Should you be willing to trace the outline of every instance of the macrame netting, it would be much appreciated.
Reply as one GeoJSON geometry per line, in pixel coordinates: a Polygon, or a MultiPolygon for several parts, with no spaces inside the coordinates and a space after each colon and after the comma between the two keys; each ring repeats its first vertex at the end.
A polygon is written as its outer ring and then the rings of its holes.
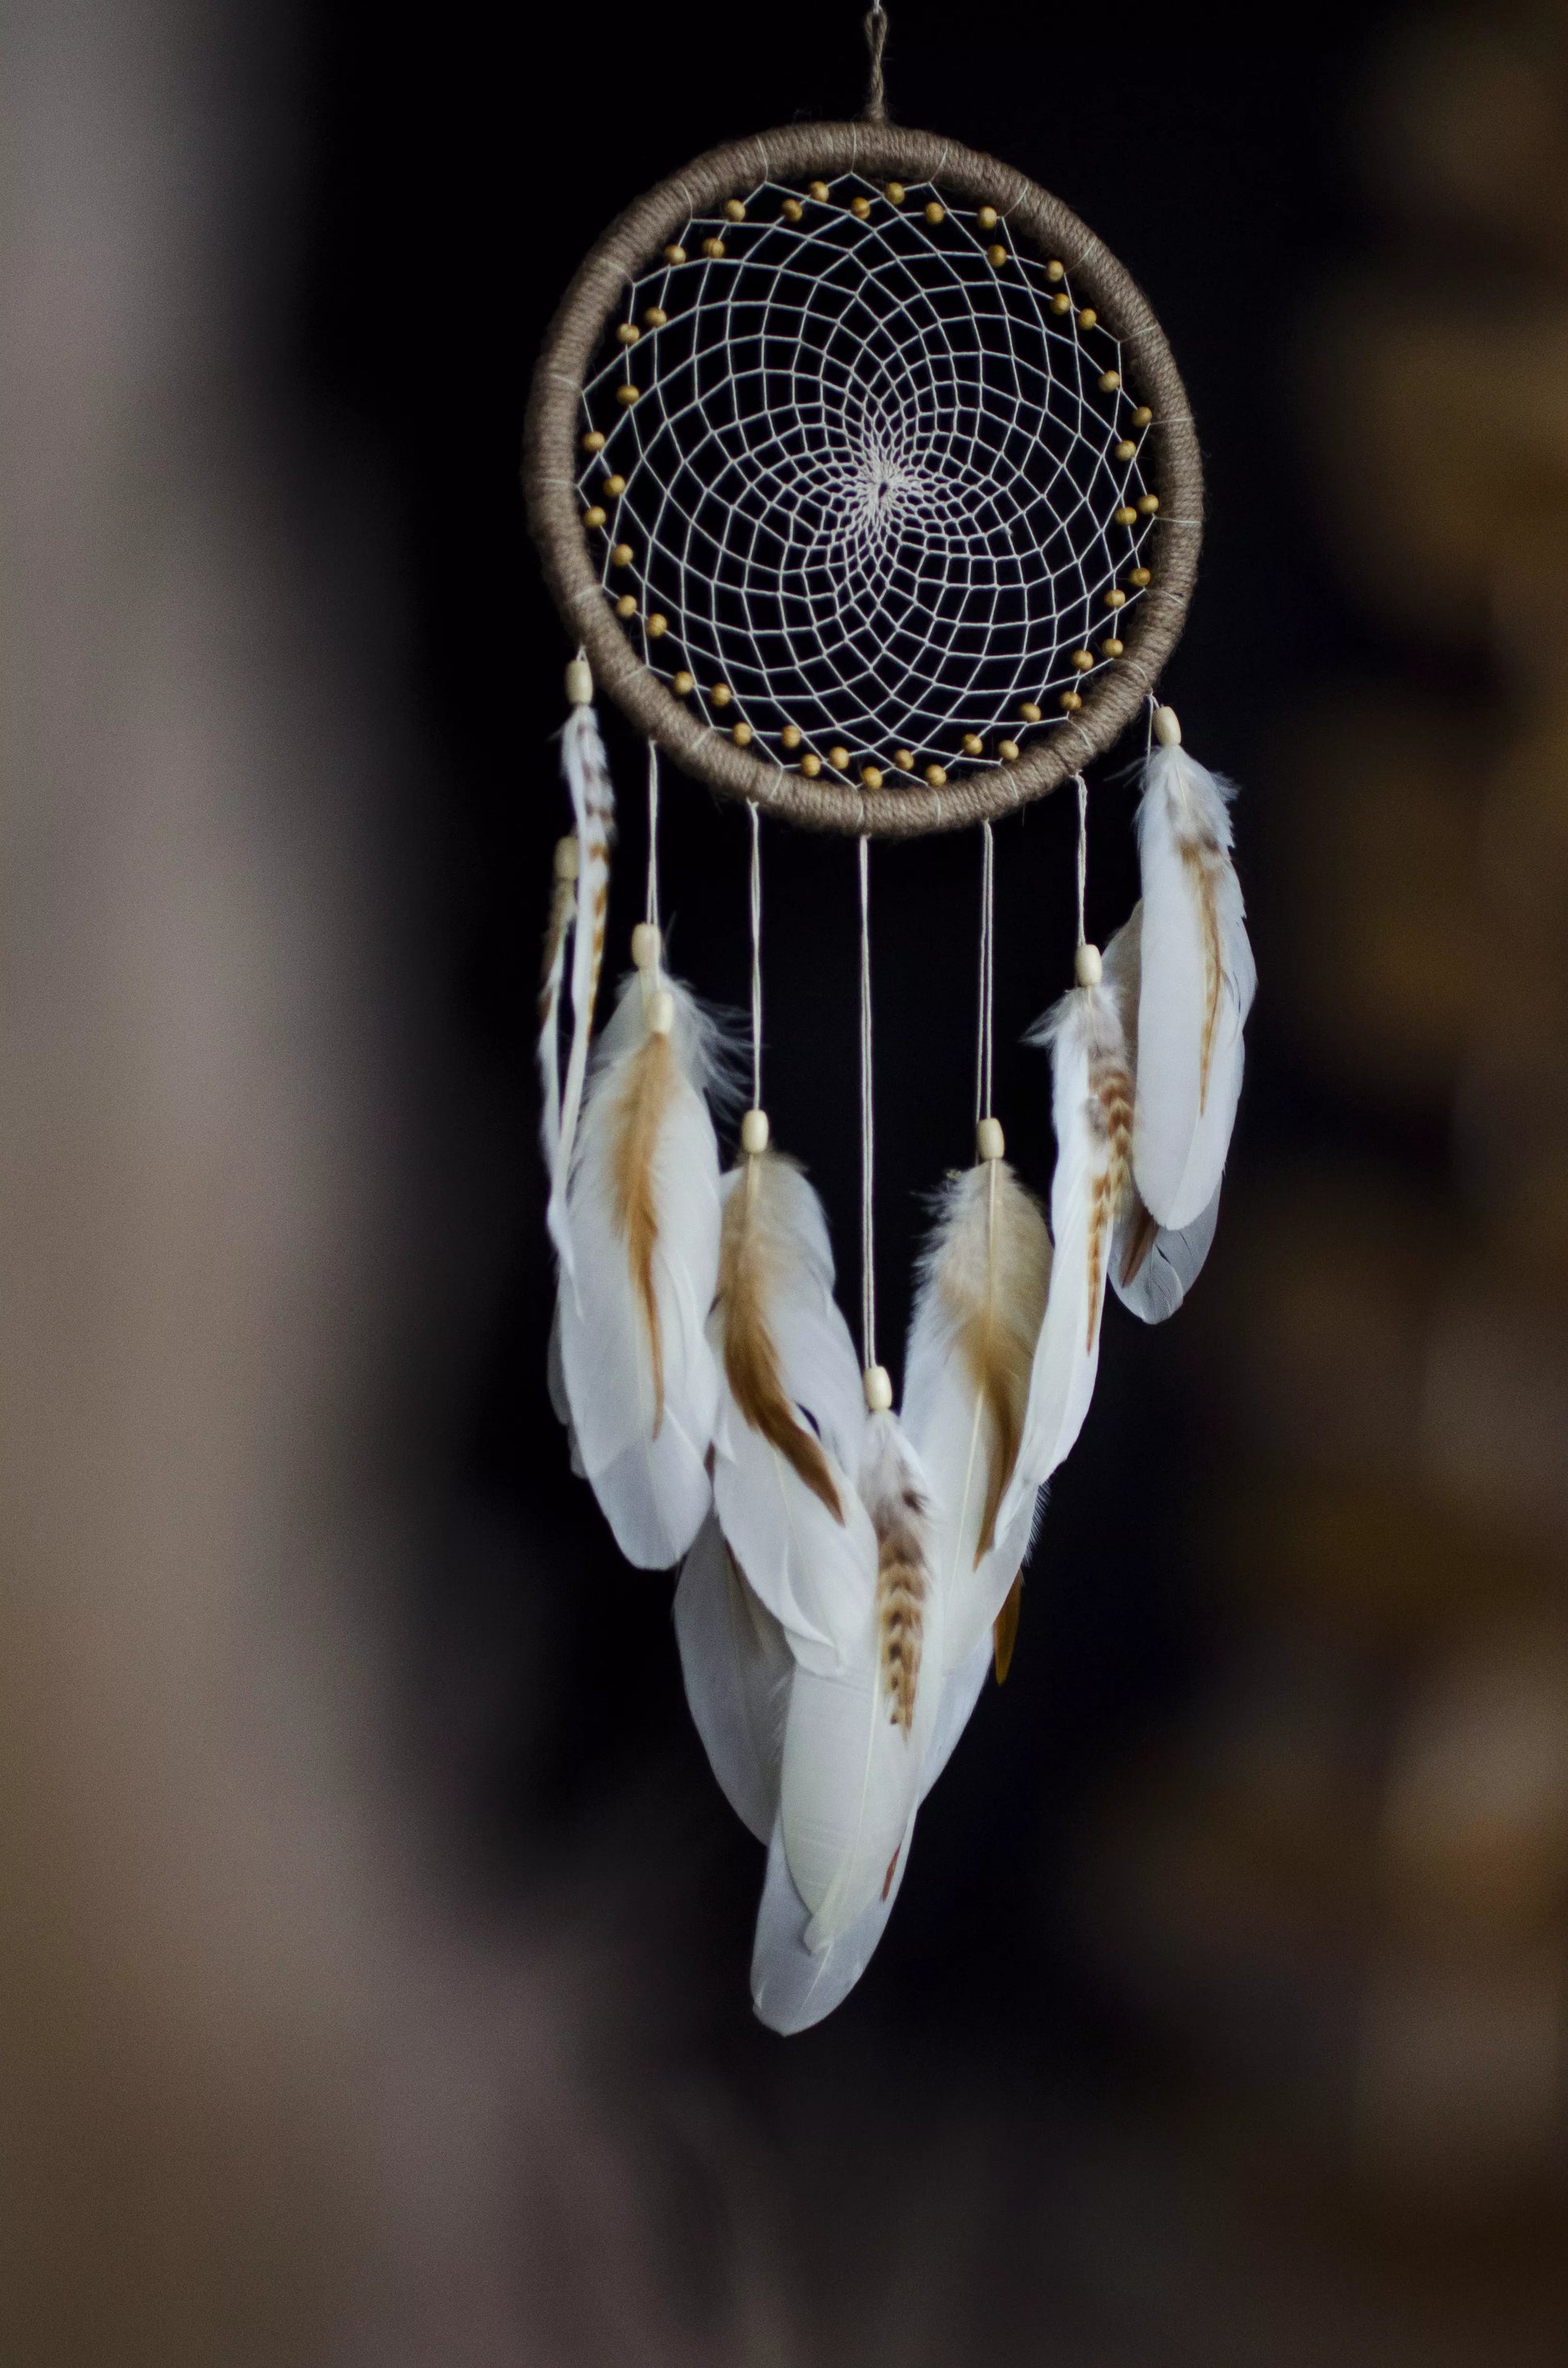
{"type": "Polygon", "coordinates": [[[929,182],[889,198],[881,183],[844,174],[810,191],[768,179],[724,209],[689,220],[659,263],[635,277],[583,393],[584,462],[576,484],[603,586],[642,661],[704,722],[772,762],[859,780],[871,767],[889,780],[997,765],[1074,713],[1091,677],[1119,662],[1122,629],[1149,580],[1143,554],[1158,507],[1141,465],[1149,416],[1124,381],[1122,347],[1074,289],[1071,271],[929,182]]]}

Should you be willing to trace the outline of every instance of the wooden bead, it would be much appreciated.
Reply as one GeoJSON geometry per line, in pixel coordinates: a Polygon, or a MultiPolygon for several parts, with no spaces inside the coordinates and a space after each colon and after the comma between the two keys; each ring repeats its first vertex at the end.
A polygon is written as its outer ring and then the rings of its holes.
{"type": "Polygon", "coordinates": [[[619,341],[624,346],[630,347],[639,341],[641,331],[635,324],[628,322],[619,324],[617,333],[619,341]]]}
{"type": "Polygon", "coordinates": [[[802,737],[800,728],[792,724],[786,724],[780,734],[781,745],[788,750],[793,750],[800,746],[802,737]]]}
{"type": "Polygon", "coordinates": [[[948,778],[946,770],[940,764],[933,763],[926,767],[925,779],[929,785],[938,789],[946,785],[948,778]]]}
{"type": "Polygon", "coordinates": [[[1138,566],[1130,571],[1128,580],[1134,587],[1142,588],[1147,586],[1151,580],[1151,572],[1146,566],[1138,566]]]}
{"type": "Polygon", "coordinates": [[[607,439],[604,434],[596,429],[585,432],[581,439],[583,449],[589,453],[597,453],[604,449],[607,439]]]}
{"type": "Polygon", "coordinates": [[[904,185],[893,179],[885,185],[885,194],[888,200],[895,206],[901,206],[904,201],[906,194],[904,185]]]}
{"type": "Polygon", "coordinates": [[[1065,690],[1060,696],[1059,704],[1065,712],[1075,712],[1082,708],[1083,702],[1081,695],[1076,690],[1065,690]]]}
{"type": "Polygon", "coordinates": [[[1125,527],[1135,526],[1138,520],[1138,511],[1130,505],[1123,505],[1115,512],[1115,522],[1125,527]]]}
{"type": "Polygon", "coordinates": [[[730,688],[722,681],[711,686],[710,696],[712,704],[721,709],[730,705],[733,696],[730,688]]]}
{"type": "Polygon", "coordinates": [[[891,1378],[885,1367],[879,1364],[867,1369],[864,1377],[864,1393],[868,1410],[874,1414],[887,1413],[892,1408],[893,1397],[891,1378]]]}
{"type": "Polygon", "coordinates": [[[1144,516],[1153,516],[1160,507],[1160,497],[1156,493],[1147,492],[1138,497],[1136,505],[1137,510],[1144,516]]]}
{"type": "Polygon", "coordinates": [[[993,1116],[980,1120],[976,1133],[976,1151],[978,1160],[983,1163],[998,1161],[1005,1156],[1005,1136],[1000,1123],[993,1116]]]}
{"type": "Polygon", "coordinates": [[[596,530],[606,526],[608,514],[602,507],[596,505],[589,507],[585,514],[585,525],[587,529],[596,530]]]}
{"type": "Polygon", "coordinates": [[[678,244],[673,243],[665,245],[663,251],[663,259],[667,266],[675,267],[684,264],[687,258],[686,249],[678,244]]]}
{"type": "Polygon", "coordinates": [[[733,725],[731,735],[734,745],[743,748],[749,746],[753,737],[753,729],[747,723],[741,721],[733,725]]]}
{"type": "Polygon", "coordinates": [[[668,629],[668,620],[664,614],[655,611],[649,614],[646,622],[646,630],[651,638],[657,639],[662,637],[668,629]]]}
{"type": "Polygon", "coordinates": [[[1039,723],[1042,719],[1042,711],[1037,703],[1032,701],[1024,701],[1019,705],[1018,713],[1021,720],[1030,724],[1039,723]]]}
{"type": "Polygon", "coordinates": [[[1114,457],[1120,461],[1131,461],[1135,455],[1137,449],[1135,442],[1130,438],[1124,438],[1118,443],[1114,449],[1114,457]]]}
{"type": "Polygon", "coordinates": [[[894,751],[893,763],[896,768],[907,773],[913,773],[915,768],[915,757],[914,752],[902,748],[894,751]]]}
{"type": "Polygon", "coordinates": [[[631,564],[634,556],[632,546],[623,541],[618,543],[613,547],[610,554],[612,563],[618,568],[625,568],[631,564]]]}
{"type": "Polygon", "coordinates": [[[963,736],[962,745],[966,753],[973,757],[983,754],[984,744],[981,735],[967,732],[963,736]]]}
{"type": "Polygon", "coordinates": [[[809,193],[812,199],[820,202],[825,202],[829,197],[829,185],[824,180],[813,180],[809,186],[809,193]]]}
{"type": "Polygon", "coordinates": [[[640,398],[640,390],[633,384],[627,382],[617,389],[617,400],[624,407],[629,408],[635,404],[640,398]]]}
{"type": "Polygon", "coordinates": [[[626,479],[617,472],[605,478],[602,489],[603,494],[612,498],[619,498],[626,490],[626,479]]]}
{"type": "Polygon", "coordinates": [[[868,764],[861,768],[861,776],[864,786],[872,791],[880,790],[883,785],[884,775],[881,769],[874,765],[868,764]]]}
{"type": "Polygon", "coordinates": [[[1064,276],[1064,267],[1058,258],[1048,261],[1045,268],[1047,279],[1053,283],[1061,281],[1064,276]]]}
{"type": "Polygon", "coordinates": [[[1119,372],[1113,369],[1109,369],[1101,374],[1098,383],[1102,391],[1109,393],[1119,387],[1121,381],[1119,372]]]}
{"type": "Polygon", "coordinates": [[[726,252],[722,239],[714,234],[703,239],[701,245],[701,251],[704,256],[711,259],[722,259],[726,252]]]}
{"type": "Polygon", "coordinates": [[[836,770],[843,771],[846,769],[850,761],[850,751],[839,743],[829,747],[828,756],[828,762],[836,770]]]}
{"type": "Polygon", "coordinates": [[[1124,643],[1120,639],[1111,634],[1101,641],[1100,647],[1106,656],[1113,659],[1120,656],[1124,650],[1124,643]]]}
{"type": "Polygon", "coordinates": [[[1089,670],[1095,662],[1089,650],[1080,648],[1072,653],[1071,663],[1075,669],[1081,672],[1089,670]]]}
{"type": "Polygon", "coordinates": [[[997,751],[999,757],[1004,762],[1010,763],[1017,760],[1021,752],[1017,743],[1006,738],[999,741],[997,751]]]}
{"type": "Polygon", "coordinates": [[[631,957],[635,967],[642,972],[654,972],[659,964],[662,950],[661,931],[656,925],[645,920],[637,924],[632,930],[631,944],[631,957]]]}
{"type": "Polygon", "coordinates": [[[651,1035],[667,1037],[672,1033],[675,1017],[675,1006],[673,995],[666,989],[660,989],[650,997],[647,1007],[647,1026],[651,1035]]]}
{"type": "Polygon", "coordinates": [[[1104,595],[1104,603],[1108,608],[1115,609],[1126,604],[1126,593],[1119,588],[1113,588],[1104,595]]]}
{"type": "Polygon", "coordinates": [[[800,769],[806,778],[815,780],[820,773],[822,768],[821,759],[813,753],[809,752],[801,758],[800,769]]]}
{"type": "Polygon", "coordinates": [[[997,244],[992,245],[987,251],[987,259],[994,268],[1001,268],[1008,260],[1008,252],[1005,245],[997,244]]]}
{"type": "Polygon", "coordinates": [[[1092,307],[1084,307],[1078,314],[1078,322],[1081,328],[1087,329],[1096,325],[1098,317],[1096,310],[1092,307]]]}
{"type": "Polygon", "coordinates": [[[992,205],[984,205],[979,210],[977,217],[979,227],[983,230],[988,232],[995,228],[998,221],[997,211],[992,205]]]}
{"type": "Polygon", "coordinates": [[[1160,705],[1155,708],[1153,723],[1153,737],[1163,746],[1181,746],[1182,731],[1176,711],[1167,705],[1160,705]]]}
{"type": "Polygon", "coordinates": [[[1086,988],[1100,985],[1103,976],[1103,961],[1098,948],[1091,943],[1086,942],[1076,947],[1074,958],[1074,976],[1078,986],[1086,988]]]}
{"type": "Polygon", "coordinates": [[[684,668],[676,671],[672,679],[671,689],[676,696],[684,698],[689,696],[695,689],[694,677],[684,668]]]}
{"type": "Polygon", "coordinates": [[[941,223],[945,219],[945,209],[937,201],[929,201],[924,209],[926,222],[934,226],[941,223]]]}
{"type": "Polygon", "coordinates": [[[553,874],[558,881],[574,882],[578,878],[580,871],[580,848],[575,836],[567,834],[557,840],[553,854],[553,874]]]}
{"type": "Polygon", "coordinates": [[[770,1138],[770,1127],[767,1112],[759,1108],[752,1108],[744,1114],[741,1126],[741,1148],[749,1156],[758,1156],[767,1150],[770,1138]]]}
{"type": "Polygon", "coordinates": [[[1051,300],[1052,311],[1059,315],[1064,315],[1072,310],[1072,301],[1069,295],[1060,290],[1051,300]]]}
{"type": "Polygon", "coordinates": [[[565,671],[565,693],[569,703],[576,708],[592,704],[594,694],[593,677],[588,660],[584,656],[575,656],[569,662],[565,671]]]}
{"type": "Polygon", "coordinates": [[[858,218],[864,220],[869,217],[870,211],[870,200],[863,195],[856,197],[851,202],[851,211],[858,218]]]}
{"type": "Polygon", "coordinates": [[[624,620],[629,620],[636,614],[637,605],[634,595],[628,593],[619,597],[615,604],[618,616],[624,620]]]}
{"type": "Polygon", "coordinates": [[[646,308],[643,314],[643,323],[649,329],[665,326],[668,317],[666,311],[655,303],[646,308]]]}
{"type": "Polygon", "coordinates": [[[1147,406],[1138,406],[1132,414],[1132,424],[1136,427],[1142,428],[1151,424],[1153,416],[1152,410],[1147,406]]]}
{"type": "Polygon", "coordinates": [[[804,209],[800,200],[791,197],[784,200],[781,209],[781,219],[792,223],[799,222],[803,217],[804,209]]]}
{"type": "Polygon", "coordinates": [[[726,201],[724,208],[725,218],[732,222],[737,223],[745,221],[745,209],[743,202],[735,199],[726,201]]]}

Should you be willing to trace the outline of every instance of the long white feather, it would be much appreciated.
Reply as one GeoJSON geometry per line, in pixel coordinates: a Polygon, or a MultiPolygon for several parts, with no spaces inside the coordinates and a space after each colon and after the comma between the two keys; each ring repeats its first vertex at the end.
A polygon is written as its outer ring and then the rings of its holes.
{"type": "Polygon", "coordinates": [[[1091,1402],[1097,1368],[1103,1305],[1114,1230],[1128,1190],[1132,1110],[1132,1084],[1121,1023],[1114,997],[1102,985],[1070,989],[1030,1033],[1029,1041],[1051,1045],[1053,1066],[1053,1120],[1058,1146],[1051,1204],[1054,1247],[1047,1306],[1033,1362],[1024,1433],[1015,1474],[998,1520],[1004,1531],[1020,1518],[1033,1493],[1063,1461],[1077,1440],[1091,1402]]]}
{"type": "MultiPolygon", "coordinates": [[[[1221,1188],[1193,1223],[1178,1230],[1158,1225],[1134,1185],[1122,1209],[1112,1247],[1110,1282],[1123,1304],[1142,1322],[1162,1323],[1176,1312],[1206,1260],[1217,1225],[1221,1188]]],[[[1137,1131],[1136,1108],[1142,1086],[1139,1075],[1139,1008],[1142,980],[1141,944],[1142,902],[1104,949],[1104,982],[1117,1001],[1126,1037],[1135,1091],[1134,1142],[1137,1131]]]]}
{"type": "Polygon", "coordinates": [[[1205,1212],[1219,1189],[1242,1083],[1244,1022],[1256,992],[1256,970],[1244,923],[1243,895],[1231,860],[1232,833],[1226,801],[1232,791],[1176,746],[1156,746],[1147,764],[1138,821],[1142,892],[1139,1015],[1139,1085],[1132,1161],[1139,1190],[1157,1223],[1177,1233],[1205,1212]]]}
{"type": "Polygon", "coordinates": [[[710,1064],[709,1025],[686,990],[665,979],[675,1019],[667,1037],[649,1026],[656,999],[640,974],[624,982],[618,1009],[599,1042],[586,1097],[568,1200],[575,1272],[562,1272],[558,1297],[562,1372],[574,1437],[585,1473],[626,1557],[640,1567],[665,1568],[682,1558],[711,1501],[707,1458],[718,1401],[718,1372],[704,1330],[717,1280],[720,1224],[717,1146],[703,1092],[710,1064]]]}
{"type": "Polygon", "coordinates": [[[833,1292],[834,1267],[824,1218],[813,1189],[794,1163],[772,1151],[746,1156],[722,1181],[724,1212],[720,1288],[708,1329],[720,1369],[719,1406],[714,1429],[713,1488],[718,1516],[732,1550],[760,1600],[786,1628],[798,1658],[827,1675],[840,1667],[845,1610],[869,1600],[875,1588],[878,1541],[856,1485],[866,1423],[859,1362],[833,1292]]]}
{"type": "Polygon", "coordinates": [[[675,1597],[674,1615],[687,1699],[714,1775],[734,1812],[762,1843],[767,1844],[777,1820],[784,1731],[794,1664],[783,1630],[749,1588],[733,1558],[715,1516],[710,1513],[686,1558],[675,1597]]]}
{"type": "Polygon", "coordinates": [[[1047,1299],[1052,1253],[1043,1214],[1004,1160],[986,1161],[949,1180],[924,1257],[906,1357],[903,1422],[931,1485],[935,1566],[945,1600],[945,1654],[949,1668],[967,1659],[1002,1611],[1028,1541],[1028,1520],[1000,1530],[996,1518],[1016,1465],[1026,1417],[1033,1358],[1047,1299]]]}
{"type": "MultiPolygon", "coordinates": [[[[578,845],[571,975],[573,1034],[557,1121],[546,1120],[547,1149],[551,1157],[551,1188],[546,1221],[559,1257],[570,1274],[574,1258],[568,1207],[568,1193],[587,1067],[589,1044],[604,951],[615,805],[608,765],[592,705],[574,705],[562,734],[562,765],[573,803],[578,845]]],[[[558,1056],[554,1042],[559,987],[545,1022],[551,1042],[545,1053],[547,1101],[551,1088],[551,1068],[558,1056]]]]}

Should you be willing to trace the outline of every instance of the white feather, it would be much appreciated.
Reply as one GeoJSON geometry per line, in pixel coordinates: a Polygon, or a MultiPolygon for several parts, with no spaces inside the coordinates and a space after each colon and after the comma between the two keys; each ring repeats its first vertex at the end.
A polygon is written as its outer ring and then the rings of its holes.
{"type": "Polygon", "coordinates": [[[720,1214],[717,1147],[702,1089],[709,1068],[710,1029],[687,990],[665,979],[675,1003],[675,1080],[648,1167],[658,1223],[651,1271],[663,1369],[663,1404],[659,1403],[649,1326],[616,1212],[616,1167],[623,1102],[649,1033],[643,984],[636,974],[623,984],[619,1007],[597,1050],[567,1202],[575,1268],[562,1277],[559,1297],[562,1372],[575,1444],[587,1477],[627,1558],[639,1567],[665,1568],[682,1558],[711,1501],[706,1460],[718,1401],[718,1373],[704,1328],[717,1278],[720,1214]]]}
{"type": "Polygon", "coordinates": [[[546,1146],[551,1164],[551,1190],[546,1221],[559,1257],[569,1273],[574,1262],[568,1197],[605,939],[615,803],[607,760],[591,704],[575,705],[562,734],[562,764],[573,803],[578,843],[578,871],[572,943],[573,1032],[558,1116],[550,1106],[559,1061],[555,1035],[560,983],[550,1001],[546,1023],[550,1042],[541,1048],[547,1096],[546,1146]]]}
{"type": "Polygon", "coordinates": [[[1242,1081],[1244,1025],[1256,991],[1256,970],[1244,924],[1243,896],[1230,857],[1232,836],[1224,786],[1178,746],[1154,748],[1148,762],[1138,822],[1142,892],[1139,1015],[1139,1081],[1133,1161],[1138,1188],[1155,1220],[1176,1233],[1194,1224],[1215,1198],[1228,1149],[1242,1081]]]}
{"type": "Polygon", "coordinates": [[[710,1514],[687,1556],[674,1600],[674,1617],[687,1702],[715,1776],[731,1806],[759,1840],[767,1844],[777,1822],[784,1730],[794,1663],[782,1629],[747,1587],[726,1545],[716,1518],[710,1514]]]}

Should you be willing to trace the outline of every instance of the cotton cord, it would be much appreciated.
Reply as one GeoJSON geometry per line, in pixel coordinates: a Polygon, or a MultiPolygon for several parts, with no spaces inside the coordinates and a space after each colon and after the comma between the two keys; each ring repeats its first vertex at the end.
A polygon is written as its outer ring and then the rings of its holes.
{"type": "Polygon", "coordinates": [[[651,738],[648,744],[647,791],[647,864],[644,919],[656,930],[660,925],[658,867],[658,832],[660,789],[659,757],[657,746],[651,738]]]}
{"type": "Polygon", "coordinates": [[[752,948],[751,1008],[753,1073],[752,1109],[762,1109],[762,978],[761,957],[762,900],[759,808],[755,802],[750,804],[751,839],[750,871],[750,914],[752,948]]]}
{"type": "Polygon", "coordinates": [[[975,1106],[976,1125],[992,1114],[993,1087],[994,915],[994,848],[992,825],[988,820],[982,825],[983,840],[975,1106]]]}
{"type": "Polygon", "coordinates": [[[884,123],[888,120],[886,104],[883,59],[888,31],[888,15],[881,0],[875,0],[875,4],[867,14],[864,27],[869,55],[869,77],[864,119],[874,123],[884,123]]]}
{"type": "Polygon", "coordinates": [[[858,843],[858,871],[860,910],[860,1058],[862,1216],[862,1360],[868,1372],[876,1365],[873,1196],[874,1179],[874,1148],[871,974],[869,931],[869,840],[862,836],[858,843]]]}
{"type": "Polygon", "coordinates": [[[1081,773],[1075,776],[1078,807],[1077,874],[1077,945],[1081,947],[1086,942],[1085,923],[1085,908],[1087,861],[1087,809],[1088,787],[1085,776],[1081,773]]]}

